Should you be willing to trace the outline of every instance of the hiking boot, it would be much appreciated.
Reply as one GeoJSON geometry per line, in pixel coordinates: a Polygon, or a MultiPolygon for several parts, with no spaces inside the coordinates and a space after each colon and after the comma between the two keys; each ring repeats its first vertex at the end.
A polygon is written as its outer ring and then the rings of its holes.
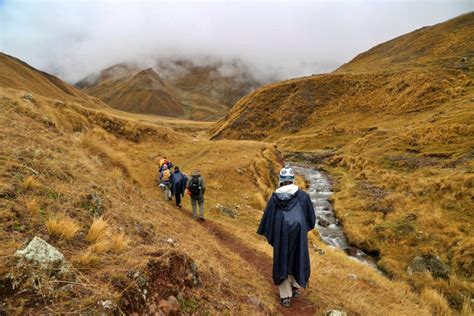
{"type": "Polygon", "coordinates": [[[205,219],[201,217],[200,216],[199,221],[204,222],[205,220],[205,219]]]}
{"type": "Polygon", "coordinates": [[[280,304],[283,306],[288,308],[291,307],[291,298],[287,297],[289,298],[281,298],[280,300],[280,304]]]}
{"type": "Polygon", "coordinates": [[[292,287],[292,298],[296,298],[300,297],[300,293],[298,288],[294,287],[292,287]]]}

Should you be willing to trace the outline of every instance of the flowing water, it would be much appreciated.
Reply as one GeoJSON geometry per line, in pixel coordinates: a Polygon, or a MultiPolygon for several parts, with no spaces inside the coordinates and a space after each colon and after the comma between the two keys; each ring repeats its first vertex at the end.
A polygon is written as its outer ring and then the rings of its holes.
{"type": "Polygon", "coordinates": [[[291,165],[296,173],[304,177],[309,183],[309,187],[307,192],[310,196],[313,203],[316,215],[316,229],[319,233],[322,240],[329,245],[343,249],[348,255],[357,259],[371,266],[375,267],[375,264],[368,255],[361,250],[350,245],[336,216],[332,205],[329,199],[332,194],[332,187],[328,176],[324,172],[307,167],[291,165]]]}

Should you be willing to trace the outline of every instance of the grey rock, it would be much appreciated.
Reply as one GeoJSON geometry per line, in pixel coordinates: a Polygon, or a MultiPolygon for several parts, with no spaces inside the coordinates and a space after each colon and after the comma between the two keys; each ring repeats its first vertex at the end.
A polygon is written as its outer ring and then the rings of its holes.
{"type": "Polygon", "coordinates": [[[25,100],[29,102],[34,102],[34,98],[32,94],[30,93],[28,93],[24,95],[23,98],[25,100]]]}
{"type": "Polygon", "coordinates": [[[318,225],[323,226],[321,227],[326,227],[330,226],[331,223],[327,220],[323,218],[319,217],[321,218],[318,218],[318,225]]]}
{"type": "Polygon", "coordinates": [[[447,279],[449,276],[450,268],[447,264],[443,263],[439,257],[434,255],[424,254],[425,255],[416,256],[407,268],[407,272],[410,276],[414,273],[419,273],[429,271],[434,278],[442,278],[447,279]]]}
{"type": "Polygon", "coordinates": [[[346,312],[334,309],[335,310],[331,310],[326,313],[327,316],[347,316],[347,313],[346,312]]]}
{"type": "Polygon", "coordinates": [[[219,211],[228,216],[232,218],[236,218],[238,216],[238,212],[233,209],[226,207],[225,206],[221,204],[217,204],[216,207],[219,211]]]}
{"type": "Polygon", "coordinates": [[[24,249],[15,251],[15,256],[22,258],[26,260],[37,264],[44,268],[49,268],[52,266],[58,267],[64,272],[69,270],[70,266],[62,253],[41,238],[36,236],[31,241],[24,249]]]}

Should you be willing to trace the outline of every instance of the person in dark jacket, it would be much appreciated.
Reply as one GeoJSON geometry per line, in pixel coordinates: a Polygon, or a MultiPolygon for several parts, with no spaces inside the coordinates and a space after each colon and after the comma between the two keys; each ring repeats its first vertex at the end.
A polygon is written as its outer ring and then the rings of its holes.
{"type": "Polygon", "coordinates": [[[309,195],[298,188],[294,183],[294,174],[292,169],[288,165],[280,171],[280,187],[274,192],[269,200],[259,226],[257,233],[264,236],[273,248],[273,281],[279,287],[280,297],[280,303],[286,307],[291,307],[291,299],[299,296],[298,288],[305,288],[310,276],[310,263],[307,233],[315,227],[315,213],[313,205],[309,195]]]}
{"type": "Polygon", "coordinates": [[[170,179],[170,186],[172,193],[175,197],[176,202],[176,206],[181,209],[181,198],[184,197],[185,189],[186,189],[187,179],[186,175],[180,172],[179,166],[175,166],[174,168],[174,172],[171,174],[170,179]]]}
{"type": "Polygon", "coordinates": [[[193,213],[193,219],[195,220],[197,219],[196,208],[196,204],[199,204],[200,211],[200,215],[198,219],[200,222],[204,221],[204,196],[206,188],[204,180],[199,171],[200,170],[196,170],[191,173],[191,179],[188,184],[187,187],[190,193],[192,207],[193,213]]]}

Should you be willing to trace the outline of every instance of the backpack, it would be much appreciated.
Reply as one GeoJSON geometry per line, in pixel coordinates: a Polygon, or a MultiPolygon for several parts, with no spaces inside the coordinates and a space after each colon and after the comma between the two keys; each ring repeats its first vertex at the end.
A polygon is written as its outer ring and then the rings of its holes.
{"type": "Polygon", "coordinates": [[[162,174],[161,180],[164,182],[166,181],[170,181],[169,180],[171,174],[169,169],[167,169],[163,171],[162,174]]]}
{"type": "Polygon", "coordinates": [[[202,179],[193,177],[191,180],[188,188],[191,193],[192,196],[196,197],[200,195],[202,189],[201,184],[201,180],[202,179]]]}

